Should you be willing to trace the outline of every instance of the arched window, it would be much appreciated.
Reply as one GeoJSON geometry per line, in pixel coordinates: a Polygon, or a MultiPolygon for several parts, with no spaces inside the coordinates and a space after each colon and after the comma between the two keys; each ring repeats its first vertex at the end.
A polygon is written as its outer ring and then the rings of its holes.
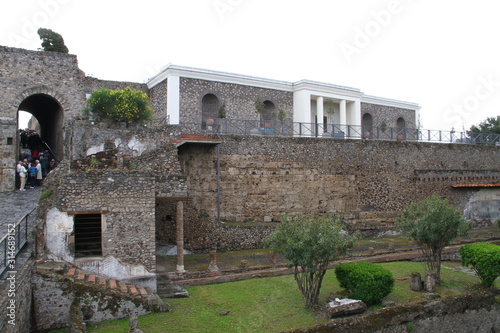
{"type": "Polygon", "coordinates": [[[210,93],[205,95],[202,99],[202,128],[206,130],[207,123],[207,119],[212,118],[217,118],[220,105],[219,98],[215,95],[210,93]]]}
{"type": "Polygon", "coordinates": [[[373,136],[373,118],[370,113],[365,113],[362,118],[362,137],[365,138],[372,138],[373,136]]]}

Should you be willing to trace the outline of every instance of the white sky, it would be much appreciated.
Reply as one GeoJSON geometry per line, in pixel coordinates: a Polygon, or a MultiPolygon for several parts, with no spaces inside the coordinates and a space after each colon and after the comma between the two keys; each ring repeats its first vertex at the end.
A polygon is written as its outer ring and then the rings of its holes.
{"type": "Polygon", "coordinates": [[[500,22],[499,15],[500,3],[494,0],[254,0],[121,0],[23,0],[19,1],[1,0],[0,25],[0,45],[36,50],[41,45],[36,30],[41,26],[61,33],[71,54],[77,54],[80,68],[89,75],[102,79],[144,82],[169,63],[287,81],[306,79],[358,88],[366,94],[418,103],[421,107],[421,123],[424,128],[449,130],[452,126],[457,130],[467,129],[488,117],[499,115],[500,95],[500,22]]]}

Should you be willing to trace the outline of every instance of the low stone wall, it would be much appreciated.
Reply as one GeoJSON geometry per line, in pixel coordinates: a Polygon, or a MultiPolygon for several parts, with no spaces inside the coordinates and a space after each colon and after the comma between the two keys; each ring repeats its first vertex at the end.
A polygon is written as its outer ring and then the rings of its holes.
{"type": "Polygon", "coordinates": [[[7,273],[6,279],[1,281],[0,286],[0,332],[11,333],[17,332],[22,333],[31,331],[32,319],[32,288],[31,281],[34,264],[33,260],[28,260],[18,271],[12,274],[7,273]]]}
{"type": "Polygon", "coordinates": [[[153,295],[147,298],[136,296],[128,296],[115,290],[102,288],[97,285],[74,281],[70,278],[63,275],[44,270],[37,270],[37,274],[33,275],[33,288],[34,314],[37,330],[45,330],[63,328],[76,323],[93,323],[124,318],[134,314],[138,316],[155,312],[164,311],[169,309],[157,296],[153,295]]]}
{"type": "Polygon", "coordinates": [[[436,300],[386,308],[371,312],[365,315],[332,320],[331,322],[292,331],[298,333],[354,332],[375,333],[391,333],[410,332],[414,333],[451,332],[459,333],[482,332],[486,333],[499,331],[500,327],[500,303],[495,300],[495,295],[498,299],[498,290],[490,290],[479,293],[457,296],[451,296],[436,300]]]}

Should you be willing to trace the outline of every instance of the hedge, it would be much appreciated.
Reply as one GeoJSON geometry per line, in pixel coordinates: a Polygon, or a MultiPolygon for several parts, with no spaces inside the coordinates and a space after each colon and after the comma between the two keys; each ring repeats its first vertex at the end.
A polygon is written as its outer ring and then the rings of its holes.
{"type": "Polygon", "coordinates": [[[361,300],[368,305],[379,304],[382,300],[382,299],[392,292],[395,282],[391,272],[384,268],[375,264],[367,262],[356,262],[338,265],[335,269],[335,273],[341,287],[350,292],[352,298],[361,300]]]}
{"type": "Polygon", "coordinates": [[[462,265],[467,266],[472,266],[472,267],[485,286],[492,287],[496,278],[500,276],[500,245],[498,245],[487,243],[475,243],[465,245],[460,248],[459,252],[462,257],[462,265]]]}

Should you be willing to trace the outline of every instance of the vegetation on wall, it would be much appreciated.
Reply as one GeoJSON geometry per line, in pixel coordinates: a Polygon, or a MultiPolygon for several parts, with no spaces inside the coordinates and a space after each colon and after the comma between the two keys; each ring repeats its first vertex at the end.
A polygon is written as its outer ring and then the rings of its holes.
{"type": "Polygon", "coordinates": [[[44,51],[58,52],[63,53],[68,53],[69,51],[67,47],[65,46],[64,41],[61,35],[49,29],[43,28],[39,28],[37,32],[39,36],[42,41],[41,45],[44,51]]]}
{"type": "Polygon", "coordinates": [[[153,115],[153,109],[149,105],[149,99],[146,93],[127,87],[121,90],[102,89],[94,91],[88,100],[84,113],[93,115],[99,120],[107,120],[121,122],[137,122],[150,120],[153,115]]]}

